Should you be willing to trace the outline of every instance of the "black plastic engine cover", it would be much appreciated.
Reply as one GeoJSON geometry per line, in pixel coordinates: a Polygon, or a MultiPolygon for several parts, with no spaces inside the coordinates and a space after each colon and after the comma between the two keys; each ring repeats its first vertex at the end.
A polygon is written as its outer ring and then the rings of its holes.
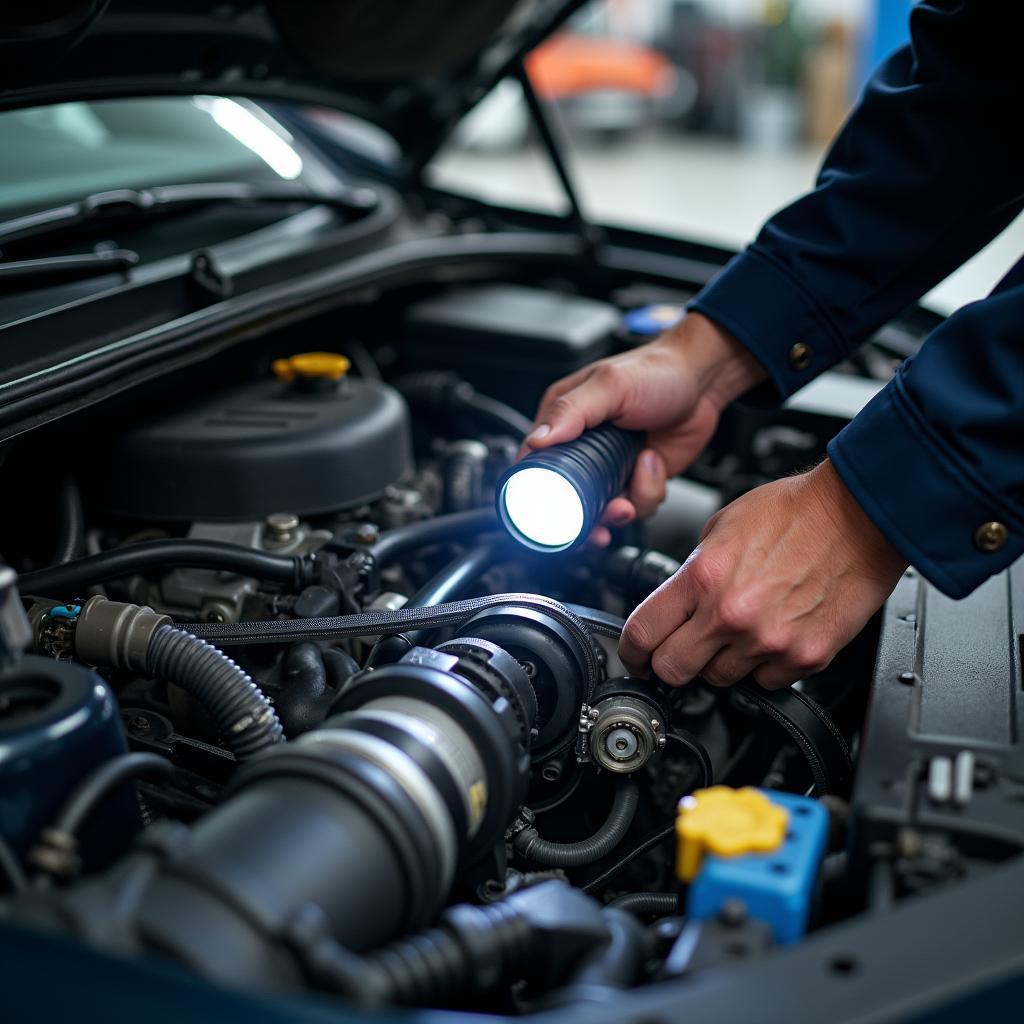
{"type": "Polygon", "coordinates": [[[114,439],[95,472],[100,481],[97,497],[112,513],[146,519],[175,520],[249,520],[284,511],[305,515],[328,513],[374,500],[413,468],[408,409],[399,393],[384,383],[355,379],[308,390],[269,379],[217,394],[132,429],[114,439]]]}
{"type": "Polygon", "coordinates": [[[518,285],[488,284],[452,288],[410,306],[406,318],[406,341],[401,354],[403,369],[411,371],[448,369],[456,371],[482,393],[498,398],[531,417],[547,385],[611,353],[613,338],[621,323],[616,307],[590,298],[518,285]]]}
{"type": "Polygon", "coordinates": [[[851,813],[851,853],[862,867],[896,843],[892,856],[908,856],[906,841],[946,836],[959,856],[1005,857],[1024,848],[1024,753],[1020,741],[1024,720],[1024,695],[1021,672],[1021,639],[1024,632],[1024,568],[1018,565],[986,582],[962,602],[950,600],[911,571],[903,579],[886,605],[866,727],[861,742],[851,813]]]}

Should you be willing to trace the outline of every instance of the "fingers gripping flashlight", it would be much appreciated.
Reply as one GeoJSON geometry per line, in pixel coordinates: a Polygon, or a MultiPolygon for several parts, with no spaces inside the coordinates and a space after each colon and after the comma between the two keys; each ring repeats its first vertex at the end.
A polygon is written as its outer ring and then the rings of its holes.
{"type": "Polygon", "coordinates": [[[496,496],[498,514],[509,533],[528,548],[543,552],[563,552],[583,542],[600,518],[608,502],[621,491],[630,476],[645,439],[642,432],[624,430],[610,423],[584,432],[578,439],[541,450],[532,452],[508,470],[499,483],[496,496]]]}

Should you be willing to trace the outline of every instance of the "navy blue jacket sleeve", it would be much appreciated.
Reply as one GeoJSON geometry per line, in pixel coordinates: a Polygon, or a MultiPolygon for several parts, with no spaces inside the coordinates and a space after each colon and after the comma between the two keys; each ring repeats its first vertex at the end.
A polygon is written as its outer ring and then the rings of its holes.
{"type": "Polygon", "coordinates": [[[917,355],[903,364],[893,381],[829,444],[829,458],[860,505],[889,540],[933,584],[958,599],[1024,554],[1024,263],[1022,259],[987,299],[964,307],[933,332],[917,355]]]}
{"type": "MultiPolygon", "coordinates": [[[[827,157],[814,191],[773,217],[746,251],[734,259],[690,305],[733,333],[767,369],[776,401],[840,360],[994,237],[1024,206],[1024,163],[1019,156],[1024,90],[1019,53],[1024,26],[1024,3],[995,0],[924,0],[911,11],[911,44],[893,55],[877,72],[827,157]]],[[[1024,552],[1024,274],[1019,264],[992,296],[961,311],[939,328],[875,401],[830,444],[830,457],[854,496],[888,538],[930,580],[951,596],[962,596],[1024,552]]]]}

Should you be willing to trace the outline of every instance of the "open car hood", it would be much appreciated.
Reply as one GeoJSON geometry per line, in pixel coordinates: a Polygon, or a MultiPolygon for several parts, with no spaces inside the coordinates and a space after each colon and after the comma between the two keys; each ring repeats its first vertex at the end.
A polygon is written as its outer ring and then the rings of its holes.
{"type": "Polygon", "coordinates": [[[326,104],[346,110],[380,125],[401,144],[407,167],[420,168],[443,141],[449,129],[535,46],[586,0],[245,0],[217,5],[207,0],[40,0],[32,4],[5,4],[0,12],[0,110],[70,100],[177,93],[211,93],[326,104]]]}

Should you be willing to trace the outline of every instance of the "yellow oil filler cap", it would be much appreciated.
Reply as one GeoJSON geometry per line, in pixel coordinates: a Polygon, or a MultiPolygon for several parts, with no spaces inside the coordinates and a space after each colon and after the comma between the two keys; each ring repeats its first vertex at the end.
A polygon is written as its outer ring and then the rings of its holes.
{"type": "Polygon", "coordinates": [[[788,814],[783,808],[771,802],[763,793],[751,787],[736,789],[725,786],[716,786],[696,791],[679,801],[676,824],[677,849],[676,870],[679,881],[690,882],[695,878],[706,853],[729,857],[750,853],[766,853],[776,851],[785,839],[788,823],[788,814]]]}
{"type": "Polygon", "coordinates": [[[274,360],[271,367],[274,374],[285,383],[290,383],[296,380],[319,380],[336,382],[342,379],[350,368],[350,360],[341,354],[325,352],[308,352],[274,360]]]}

